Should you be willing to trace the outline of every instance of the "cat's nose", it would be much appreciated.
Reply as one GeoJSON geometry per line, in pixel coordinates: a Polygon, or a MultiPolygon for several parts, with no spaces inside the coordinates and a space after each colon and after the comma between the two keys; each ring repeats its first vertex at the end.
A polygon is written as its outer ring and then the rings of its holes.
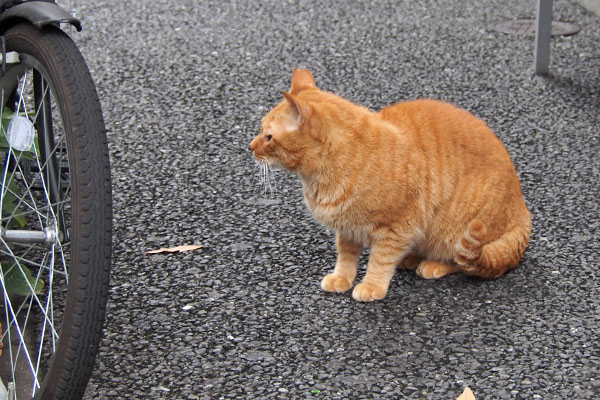
{"type": "Polygon", "coordinates": [[[249,146],[249,149],[250,151],[254,151],[256,149],[256,145],[257,141],[258,138],[254,138],[251,142],[249,146]]]}

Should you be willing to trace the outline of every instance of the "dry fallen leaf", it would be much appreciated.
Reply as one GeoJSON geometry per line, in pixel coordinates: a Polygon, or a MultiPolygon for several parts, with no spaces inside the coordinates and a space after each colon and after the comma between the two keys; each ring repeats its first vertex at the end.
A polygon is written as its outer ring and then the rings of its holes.
{"type": "Polygon", "coordinates": [[[470,388],[466,387],[464,391],[457,399],[458,400],[476,400],[474,395],[470,388]]]}
{"type": "Polygon", "coordinates": [[[161,248],[156,250],[146,251],[145,254],[155,254],[169,252],[167,253],[178,252],[183,252],[192,251],[202,247],[201,245],[180,245],[182,246],[178,246],[170,248],[161,248]]]}

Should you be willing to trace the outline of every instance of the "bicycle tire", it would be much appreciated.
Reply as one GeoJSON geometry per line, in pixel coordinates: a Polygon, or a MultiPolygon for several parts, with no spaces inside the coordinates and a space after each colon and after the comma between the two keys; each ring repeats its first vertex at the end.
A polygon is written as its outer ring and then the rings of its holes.
{"type": "MultiPolygon", "coordinates": [[[[58,153],[65,151],[50,137],[51,146],[57,146],[45,155],[48,138],[42,139],[41,132],[36,157],[43,159],[38,164],[39,176],[35,179],[50,187],[54,178],[57,182],[54,196],[65,196],[55,203],[52,199],[52,188],[43,187],[48,203],[47,210],[56,208],[60,218],[69,217],[62,233],[55,222],[57,233],[53,240],[69,242],[58,250],[65,270],[66,292],[64,303],[51,306],[63,308],[52,313],[52,321],[62,315],[60,327],[47,327],[52,337],[53,354],[48,356],[44,378],[36,377],[38,368],[32,368],[34,384],[32,395],[37,399],[79,399],[83,396],[94,366],[105,317],[110,272],[112,235],[112,196],[107,138],[99,100],[93,80],[83,57],[70,37],[53,25],[40,29],[26,23],[22,23],[9,28],[3,35],[6,41],[6,51],[19,53],[21,64],[33,71],[32,76],[37,77],[38,93],[32,96],[44,97],[35,104],[36,113],[30,119],[37,119],[46,96],[50,99],[43,112],[53,113],[50,118],[61,118],[57,125],[62,127],[66,144],[67,165],[52,178],[51,166],[57,163],[58,153]],[[60,184],[63,174],[68,176],[68,183],[60,184]],[[57,239],[61,235],[67,239],[57,239]]],[[[49,282],[58,281],[58,270],[46,278],[49,282]]],[[[50,323],[47,307],[43,312],[43,324],[50,323]]],[[[35,184],[28,184],[22,186],[31,191],[35,184]]],[[[45,325],[39,342],[44,342],[45,325]]],[[[19,323],[15,316],[13,323],[16,330],[19,323]]],[[[45,256],[54,263],[54,246],[52,256],[45,256]]],[[[53,135],[54,126],[45,129],[53,135]]],[[[61,295],[53,294],[50,303],[61,295]]],[[[11,325],[7,311],[6,325],[11,325]]],[[[4,297],[9,297],[5,288],[4,297]]],[[[40,343],[39,354],[43,354],[40,343]]],[[[26,337],[22,341],[25,347],[26,337]]],[[[30,303],[35,305],[33,298],[30,303]]]]}

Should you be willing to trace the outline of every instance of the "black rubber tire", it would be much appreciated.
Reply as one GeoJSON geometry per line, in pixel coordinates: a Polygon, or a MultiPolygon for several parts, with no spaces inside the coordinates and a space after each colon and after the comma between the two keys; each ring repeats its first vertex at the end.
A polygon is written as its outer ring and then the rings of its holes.
{"type": "Polygon", "coordinates": [[[51,25],[41,29],[28,24],[19,24],[4,32],[7,50],[29,55],[43,67],[42,74],[50,85],[61,112],[69,157],[69,171],[71,183],[72,217],[69,281],[59,338],[49,369],[35,398],[40,399],[80,399],[83,395],[94,366],[105,317],[111,261],[112,197],[107,139],[99,100],[92,77],[82,56],[74,43],[63,31],[51,25]]]}

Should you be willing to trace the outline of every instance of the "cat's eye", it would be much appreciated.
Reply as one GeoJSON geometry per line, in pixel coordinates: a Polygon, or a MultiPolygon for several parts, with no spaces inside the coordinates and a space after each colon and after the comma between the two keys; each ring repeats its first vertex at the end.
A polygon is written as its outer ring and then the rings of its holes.
{"type": "Polygon", "coordinates": [[[270,134],[266,136],[267,141],[271,141],[272,139],[272,134],[271,136],[270,134]]]}

